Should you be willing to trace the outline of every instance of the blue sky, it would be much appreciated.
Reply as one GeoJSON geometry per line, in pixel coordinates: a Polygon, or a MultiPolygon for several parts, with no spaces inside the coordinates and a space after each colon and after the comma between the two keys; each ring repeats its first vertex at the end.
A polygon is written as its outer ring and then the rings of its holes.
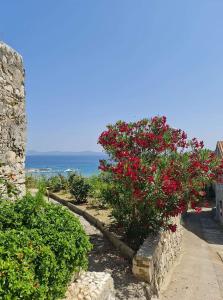
{"type": "Polygon", "coordinates": [[[104,130],[106,125],[120,119],[131,121],[155,115],[166,115],[171,125],[185,130],[191,137],[195,136],[203,139],[207,147],[214,148],[217,140],[223,139],[223,17],[223,0],[189,0],[185,1],[173,0],[66,0],[62,1],[42,0],[35,1],[25,0],[8,0],[1,3],[0,38],[21,53],[24,59],[26,71],[26,80],[28,127],[28,148],[42,151],[53,150],[71,151],[98,150],[97,139],[100,132],[104,130]]]}

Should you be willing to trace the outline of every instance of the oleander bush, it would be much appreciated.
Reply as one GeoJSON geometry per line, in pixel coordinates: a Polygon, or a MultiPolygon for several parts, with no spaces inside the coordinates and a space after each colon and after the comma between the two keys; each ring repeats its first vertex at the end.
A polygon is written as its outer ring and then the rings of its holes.
{"type": "Polygon", "coordinates": [[[171,222],[172,217],[180,214],[187,210],[190,205],[196,212],[200,212],[199,202],[205,195],[204,188],[214,180],[222,173],[223,167],[223,162],[219,160],[213,152],[204,148],[203,141],[199,142],[196,138],[189,140],[185,132],[179,129],[171,128],[166,122],[166,117],[155,117],[151,119],[144,119],[137,122],[129,123],[120,121],[113,125],[108,125],[107,130],[102,133],[99,138],[99,142],[108,154],[109,159],[100,161],[100,169],[104,172],[109,173],[112,178],[113,184],[107,192],[107,199],[113,210],[113,215],[125,230],[128,237],[135,238],[141,241],[149,234],[157,232],[161,229],[175,231],[177,226],[171,222]]]}
{"type": "Polygon", "coordinates": [[[64,208],[58,205],[47,203],[39,191],[36,196],[27,195],[22,199],[15,202],[11,202],[2,200],[0,203],[0,299],[21,299],[25,300],[36,299],[60,299],[64,294],[67,286],[73,274],[82,269],[87,269],[88,262],[87,255],[91,248],[91,245],[78,219],[64,208]]]}

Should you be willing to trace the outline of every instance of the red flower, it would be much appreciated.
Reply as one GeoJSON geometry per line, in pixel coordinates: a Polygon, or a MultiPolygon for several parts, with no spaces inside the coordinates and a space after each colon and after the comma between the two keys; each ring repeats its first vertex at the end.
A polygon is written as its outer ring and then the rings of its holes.
{"type": "Polygon", "coordinates": [[[202,210],[202,208],[200,207],[195,207],[195,211],[196,213],[200,213],[202,210]]]}
{"type": "Polygon", "coordinates": [[[194,209],[195,209],[196,205],[196,204],[193,200],[191,203],[191,208],[194,209]]]}
{"type": "Polygon", "coordinates": [[[149,183],[153,183],[154,181],[154,180],[153,176],[148,176],[148,179],[147,179],[149,183]]]}
{"type": "Polygon", "coordinates": [[[159,199],[157,201],[157,207],[162,208],[166,205],[165,204],[163,200],[159,199]]]}
{"type": "Polygon", "coordinates": [[[119,124],[119,131],[122,132],[129,132],[130,129],[127,123],[124,122],[124,124],[123,122],[120,126],[119,124]]]}
{"type": "Polygon", "coordinates": [[[209,208],[210,206],[207,200],[204,205],[206,208],[209,208]]]}
{"type": "Polygon", "coordinates": [[[157,168],[157,166],[156,165],[152,165],[150,168],[151,172],[156,172],[157,168]]]}
{"type": "Polygon", "coordinates": [[[176,191],[177,191],[178,187],[179,187],[179,183],[175,180],[171,179],[165,179],[162,184],[162,189],[165,194],[169,195],[176,191]]]}
{"type": "Polygon", "coordinates": [[[204,191],[199,191],[199,195],[203,197],[204,196],[206,195],[206,192],[204,191]]]}
{"type": "Polygon", "coordinates": [[[169,224],[168,227],[170,231],[175,232],[176,232],[177,226],[176,224],[169,224]]]}

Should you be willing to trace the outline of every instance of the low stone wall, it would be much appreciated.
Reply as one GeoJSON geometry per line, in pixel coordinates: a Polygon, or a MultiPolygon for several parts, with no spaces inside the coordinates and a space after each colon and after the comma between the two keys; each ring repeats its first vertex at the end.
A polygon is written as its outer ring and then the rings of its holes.
{"type": "Polygon", "coordinates": [[[53,193],[49,192],[47,196],[57,201],[66,206],[72,211],[82,216],[89,222],[100,230],[103,234],[111,242],[114,247],[118,249],[123,256],[124,257],[131,261],[132,261],[133,258],[136,252],[132,249],[117,237],[114,233],[109,231],[103,223],[93,216],[86,211],[78,207],[70,202],[63,199],[53,193]]]}
{"type": "MultiPolygon", "coordinates": [[[[105,228],[104,224],[86,212],[68,201],[62,199],[53,193],[49,193],[49,197],[59,202],[64,205],[69,207],[69,209],[82,216],[95,226],[99,228],[103,233],[121,253],[132,261],[132,273],[139,279],[148,282],[147,291],[149,297],[160,294],[159,292],[166,282],[173,265],[180,253],[181,249],[183,229],[180,223],[180,218],[174,218],[173,221],[177,225],[177,229],[175,233],[168,231],[162,232],[155,237],[148,237],[135,255],[133,250],[123,243],[105,228]]],[[[91,299],[104,299],[99,297],[91,299]]],[[[74,298],[68,298],[65,300],[76,299],[74,298]]],[[[107,298],[112,300],[115,298],[107,298]]],[[[80,298],[81,300],[86,298],[80,298]]]]}
{"type": "Polygon", "coordinates": [[[110,274],[103,272],[85,272],[80,275],[80,276],[75,282],[71,283],[66,293],[64,300],[115,300],[115,296],[114,289],[113,280],[110,274]]]}
{"type": "Polygon", "coordinates": [[[133,264],[132,269],[133,273],[136,277],[149,283],[150,287],[150,291],[151,296],[158,295],[161,289],[168,277],[168,273],[170,272],[173,265],[177,257],[180,253],[181,249],[182,237],[183,230],[180,224],[180,218],[175,218],[174,221],[177,225],[177,229],[175,233],[168,231],[162,232],[155,237],[148,237],[138,251],[133,259],[133,264]]]}

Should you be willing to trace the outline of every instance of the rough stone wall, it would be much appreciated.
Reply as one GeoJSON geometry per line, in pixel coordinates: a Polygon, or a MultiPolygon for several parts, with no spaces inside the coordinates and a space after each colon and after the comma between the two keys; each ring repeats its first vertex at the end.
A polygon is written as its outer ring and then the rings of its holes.
{"type": "Polygon", "coordinates": [[[25,149],[25,140],[26,142],[25,133],[26,129],[25,106],[24,74],[23,62],[21,56],[11,48],[0,41],[0,164],[1,162],[0,173],[1,177],[9,178],[15,185],[19,191],[20,195],[25,193],[25,176],[24,171],[25,149]]]}
{"type": "Polygon", "coordinates": [[[113,280],[110,274],[103,272],[84,272],[77,280],[70,284],[67,291],[64,299],[62,300],[115,300],[115,294],[114,289],[113,280]]]}
{"type": "Polygon", "coordinates": [[[222,223],[223,225],[223,184],[221,183],[216,183],[215,185],[215,189],[216,205],[216,219],[222,223]]]}
{"type": "Polygon", "coordinates": [[[167,280],[170,271],[172,266],[180,252],[181,248],[182,238],[182,227],[180,224],[180,218],[175,218],[175,222],[177,225],[177,229],[175,233],[170,232],[168,231],[162,232],[155,237],[148,237],[138,251],[133,260],[133,265],[132,269],[133,273],[136,277],[149,283],[150,285],[149,292],[151,297],[154,295],[158,295],[164,284],[167,280]]]}
{"type": "MultiPolygon", "coordinates": [[[[214,185],[215,194],[216,206],[216,220],[221,222],[223,225],[223,182],[223,177],[222,175],[220,179],[219,177],[219,182],[216,182],[214,185]]],[[[221,159],[223,159],[223,141],[218,141],[216,147],[215,154],[221,159]]]]}

